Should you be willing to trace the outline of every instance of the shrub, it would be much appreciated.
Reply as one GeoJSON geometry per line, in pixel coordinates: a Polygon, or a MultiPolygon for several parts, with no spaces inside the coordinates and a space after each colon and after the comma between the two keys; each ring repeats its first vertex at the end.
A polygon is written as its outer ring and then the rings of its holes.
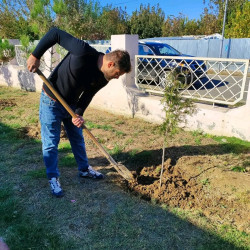
{"type": "Polygon", "coordinates": [[[0,63],[2,64],[8,62],[15,57],[15,53],[14,46],[10,44],[8,40],[4,39],[1,39],[0,37],[0,63]]]}

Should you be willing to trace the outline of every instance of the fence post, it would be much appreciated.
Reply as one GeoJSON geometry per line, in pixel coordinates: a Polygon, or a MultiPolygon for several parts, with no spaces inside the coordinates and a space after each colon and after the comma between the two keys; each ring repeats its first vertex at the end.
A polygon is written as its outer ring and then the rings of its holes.
{"type": "Polygon", "coordinates": [[[52,70],[52,52],[53,52],[52,48],[49,48],[44,54],[44,56],[43,54],[45,66],[44,73],[46,76],[50,75],[50,74],[52,70]]]}
{"type": "Polygon", "coordinates": [[[248,83],[248,88],[246,102],[246,107],[250,109],[250,79],[248,83]]]}
{"type": "Polygon", "coordinates": [[[138,35],[130,35],[125,34],[121,35],[112,35],[111,38],[111,45],[112,51],[118,49],[126,50],[129,52],[131,60],[132,67],[132,71],[128,74],[127,74],[123,77],[123,81],[125,85],[129,87],[133,87],[135,86],[134,82],[135,72],[135,55],[139,54],[138,53],[138,35]]]}

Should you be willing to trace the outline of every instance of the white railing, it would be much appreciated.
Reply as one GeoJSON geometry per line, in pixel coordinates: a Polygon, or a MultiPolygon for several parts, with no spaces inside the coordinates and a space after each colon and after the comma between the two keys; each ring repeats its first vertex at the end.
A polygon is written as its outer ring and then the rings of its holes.
{"type": "Polygon", "coordinates": [[[25,51],[23,50],[22,49],[22,45],[15,45],[15,54],[16,60],[19,66],[25,66],[26,64],[26,60],[27,60],[25,51]]]}
{"type": "MultiPolygon", "coordinates": [[[[180,90],[184,98],[191,98],[200,101],[229,105],[234,105],[238,103],[244,102],[244,97],[247,92],[249,81],[248,72],[249,64],[249,60],[245,59],[202,58],[194,57],[147,56],[135,55],[135,83],[138,88],[146,92],[163,95],[164,93],[164,87],[169,84],[173,84],[177,80],[184,82],[184,88],[180,90]]],[[[53,51],[49,71],[51,71],[65,55],[65,50],[58,46],[53,51]]],[[[17,62],[19,66],[26,66],[26,53],[21,49],[21,45],[16,45],[15,48],[17,62]]],[[[105,53],[110,50],[111,45],[90,44],[99,51],[105,53]]],[[[41,68],[48,68],[42,58],[41,63],[41,68]]]]}
{"type": "Polygon", "coordinates": [[[234,59],[212,58],[189,57],[153,56],[145,56],[135,55],[135,83],[137,87],[143,91],[162,95],[164,92],[164,88],[166,85],[173,84],[177,80],[182,82],[184,87],[180,90],[184,98],[191,98],[200,101],[230,105],[234,105],[243,101],[244,94],[247,90],[249,82],[248,73],[249,63],[249,59],[234,59]]]}

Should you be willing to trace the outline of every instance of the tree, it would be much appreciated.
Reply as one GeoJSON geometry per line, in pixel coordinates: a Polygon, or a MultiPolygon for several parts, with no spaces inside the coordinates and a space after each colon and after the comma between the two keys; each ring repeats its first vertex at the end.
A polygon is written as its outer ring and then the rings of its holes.
{"type": "Polygon", "coordinates": [[[249,38],[250,36],[250,31],[249,27],[250,19],[250,2],[245,2],[242,6],[238,5],[234,12],[233,10],[228,18],[228,21],[226,26],[225,29],[225,37],[238,38],[249,38]]]}
{"type": "Polygon", "coordinates": [[[185,24],[187,20],[187,18],[185,18],[183,14],[180,13],[178,17],[173,16],[169,16],[162,27],[162,35],[168,37],[175,36],[179,36],[186,35],[185,32],[185,24]]]}
{"type": "Polygon", "coordinates": [[[13,58],[14,58],[15,54],[14,46],[10,44],[9,44],[8,40],[2,40],[2,38],[0,38],[0,64],[2,64],[9,61],[13,58]]]}
{"type": "Polygon", "coordinates": [[[87,2],[86,0],[54,0],[53,10],[54,10],[57,16],[56,21],[56,25],[61,28],[75,36],[82,39],[98,39],[98,37],[103,36],[98,34],[98,26],[97,28],[98,19],[101,13],[101,8],[99,2],[91,1],[87,2]]]}
{"type": "Polygon", "coordinates": [[[137,10],[132,13],[132,16],[129,22],[130,24],[130,30],[131,34],[138,34],[141,39],[145,38],[154,37],[158,37],[162,36],[162,30],[161,28],[164,22],[165,15],[164,14],[161,8],[160,9],[158,4],[156,7],[150,7],[149,3],[147,7],[145,7],[142,5],[140,5],[140,11],[138,12],[137,10]]]}
{"type": "Polygon", "coordinates": [[[164,120],[160,127],[160,132],[163,136],[163,145],[162,162],[160,178],[160,184],[159,188],[161,188],[163,172],[164,170],[165,154],[165,150],[168,144],[168,139],[172,138],[174,134],[176,134],[179,130],[179,126],[178,128],[179,123],[184,121],[186,115],[192,115],[196,110],[192,99],[184,99],[182,98],[180,89],[186,88],[186,84],[177,79],[179,79],[178,71],[175,72],[171,72],[171,74],[168,74],[168,79],[166,79],[166,85],[164,91],[164,95],[162,99],[163,108],[165,116],[164,115],[164,120]]]}
{"type": "Polygon", "coordinates": [[[220,22],[216,14],[211,13],[207,7],[206,9],[205,7],[204,12],[201,16],[201,18],[199,22],[199,33],[205,35],[210,35],[215,33],[219,33],[221,32],[221,28],[219,24],[220,22]]]}
{"type": "MultiPolygon", "coordinates": [[[[213,14],[217,15],[219,20],[223,21],[225,6],[226,0],[204,0],[204,3],[208,2],[208,6],[211,11],[213,14]]],[[[248,0],[229,0],[228,3],[227,11],[227,15],[230,15],[231,12],[235,12],[234,11],[237,6],[241,6],[242,7],[245,2],[248,2],[248,0]]]]}
{"type": "Polygon", "coordinates": [[[73,35],[80,38],[88,39],[91,33],[95,33],[97,29],[97,20],[101,13],[101,9],[99,2],[82,0],[29,0],[31,1],[23,0],[0,0],[0,30],[4,37],[6,33],[9,38],[20,38],[22,34],[29,36],[32,40],[41,38],[51,27],[56,26],[67,31],[73,35]],[[5,22],[7,18],[8,22],[5,22]]]}
{"type": "Polygon", "coordinates": [[[81,37],[85,39],[91,40],[95,40],[104,39],[103,31],[104,30],[100,28],[98,24],[100,16],[102,12],[102,9],[99,3],[100,2],[89,1],[89,2],[87,5],[86,3],[83,9],[82,8],[83,17],[81,29],[81,37]]]}
{"type": "Polygon", "coordinates": [[[170,36],[178,36],[191,35],[195,35],[199,34],[199,22],[194,19],[192,19],[190,20],[181,13],[177,17],[173,16],[168,16],[162,28],[162,35],[167,37],[170,36]]]}
{"type": "Polygon", "coordinates": [[[0,11],[0,35],[4,38],[14,38],[16,35],[18,31],[14,28],[12,27],[17,27],[18,22],[13,14],[14,13],[11,13],[7,10],[3,11],[0,11]]]}
{"type": "Polygon", "coordinates": [[[187,35],[198,35],[200,34],[199,27],[199,22],[197,20],[193,19],[189,20],[187,20],[185,24],[184,30],[184,34],[187,35]]]}
{"type": "MultiPolygon", "coordinates": [[[[233,36],[241,37],[245,34],[247,34],[246,29],[247,29],[245,20],[243,18],[239,18],[241,14],[246,17],[246,20],[250,20],[248,19],[249,13],[248,7],[249,1],[247,0],[228,0],[227,12],[226,17],[226,26],[227,30],[225,32],[225,36],[228,37],[228,33],[233,34],[233,36]],[[235,30],[230,30],[232,29],[236,29],[241,30],[240,33],[235,30]],[[233,20],[237,17],[237,21],[233,20]],[[241,21],[238,23],[236,22],[241,21]]],[[[204,18],[207,20],[202,20],[203,24],[203,30],[210,26],[206,24],[212,24],[213,28],[214,29],[209,29],[218,33],[221,33],[223,24],[223,22],[225,7],[226,0],[208,0],[208,8],[206,8],[205,12],[209,15],[204,18]],[[214,20],[217,19],[216,23],[214,20]]],[[[205,3],[207,2],[204,0],[204,4],[205,3]]]]}
{"type": "Polygon", "coordinates": [[[32,31],[40,38],[45,35],[46,32],[54,25],[54,21],[52,15],[52,7],[50,1],[51,0],[35,0],[31,2],[30,2],[28,6],[30,10],[29,20],[28,20],[32,31]]]}
{"type": "Polygon", "coordinates": [[[126,11],[124,11],[120,8],[112,8],[111,6],[107,6],[109,7],[104,8],[102,13],[100,17],[99,18],[98,25],[100,29],[104,32],[105,36],[106,39],[110,39],[111,35],[120,34],[128,34],[129,30],[129,28],[127,22],[128,17],[126,11]]]}
{"type": "Polygon", "coordinates": [[[17,1],[9,0],[11,1],[0,0],[0,34],[3,38],[7,38],[9,39],[14,38],[18,38],[23,34],[29,34],[32,38],[33,34],[33,33],[29,27],[29,25],[27,19],[29,11],[26,4],[25,0],[15,0],[17,1]]]}
{"type": "Polygon", "coordinates": [[[23,35],[29,36],[31,40],[38,39],[45,33],[48,28],[52,26],[53,19],[51,13],[51,6],[49,0],[36,0],[32,1],[20,0],[11,0],[7,1],[3,0],[0,3],[0,26],[0,30],[2,35],[7,38],[14,38],[18,39],[23,35]]]}

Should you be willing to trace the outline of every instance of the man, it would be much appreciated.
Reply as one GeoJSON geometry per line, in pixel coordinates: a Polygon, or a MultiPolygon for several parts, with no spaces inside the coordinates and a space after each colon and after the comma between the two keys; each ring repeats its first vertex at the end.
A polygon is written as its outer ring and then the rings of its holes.
{"type": "Polygon", "coordinates": [[[81,127],[84,122],[83,114],[95,94],[112,79],[117,79],[125,73],[130,72],[131,68],[130,55],[125,51],[119,50],[113,51],[107,54],[99,53],[87,43],[74,37],[67,33],[56,28],[52,28],[40,41],[34,51],[29,57],[27,61],[27,67],[30,72],[34,72],[40,67],[40,59],[46,50],[57,43],[66,49],[68,53],[65,57],[52,72],[49,78],[54,87],[75,112],[78,118],[71,118],[67,111],[63,107],[44,83],[41,95],[39,113],[41,129],[43,157],[46,168],[46,172],[51,188],[52,194],[57,197],[62,197],[64,193],[59,182],[58,155],[58,145],[60,138],[61,122],[63,122],[67,135],[70,141],[72,150],[78,166],[79,176],[98,179],[102,179],[103,175],[93,169],[89,165],[83,136],[81,127]]]}

